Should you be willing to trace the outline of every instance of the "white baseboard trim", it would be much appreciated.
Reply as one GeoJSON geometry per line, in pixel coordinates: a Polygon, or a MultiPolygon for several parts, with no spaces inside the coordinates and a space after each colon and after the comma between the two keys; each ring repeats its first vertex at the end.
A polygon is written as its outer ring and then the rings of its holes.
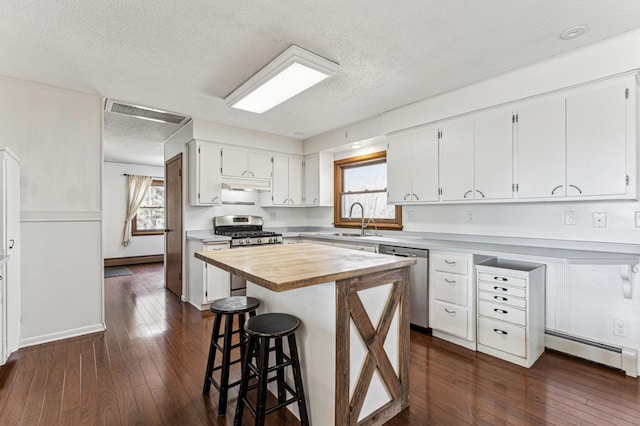
{"type": "Polygon", "coordinates": [[[70,338],[94,333],[106,331],[106,326],[102,323],[93,325],[49,334],[43,335],[22,339],[20,341],[20,348],[32,346],[51,342],[70,338]]]}
{"type": "Polygon", "coordinates": [[[566,336],[559,333],[547,331],[545,335],[545,347],[615,368],[625,371],[626,376],[637,377],[637,372],[638,354],[636,349],[625,347],[614,347],[570,336],[566,336]]]}

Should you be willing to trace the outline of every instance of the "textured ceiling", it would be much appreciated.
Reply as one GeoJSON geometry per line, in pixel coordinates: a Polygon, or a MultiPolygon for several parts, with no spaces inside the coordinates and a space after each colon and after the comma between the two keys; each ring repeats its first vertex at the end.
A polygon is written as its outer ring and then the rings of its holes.
{"type": "Polygon", "coordinates": [[[483,0],[371,0],[252,0],[193,0],[182,2],[159,0],[114,1],[98,0],[37,1],[33,0],[2,0],[0,19],[0,74],[95,94],[132,103],[178,112],[199,119],[302,139],[550,57],[640,28],[640,3],[636,0],[483,0]],[[293,99],[261,115],[230,109],[221,99],[293,43],[341,64],[337,75],[293,99]],[[557,35],[566,28],[587,24],[590,30],[580,38],[563,42],[557,35]]]}

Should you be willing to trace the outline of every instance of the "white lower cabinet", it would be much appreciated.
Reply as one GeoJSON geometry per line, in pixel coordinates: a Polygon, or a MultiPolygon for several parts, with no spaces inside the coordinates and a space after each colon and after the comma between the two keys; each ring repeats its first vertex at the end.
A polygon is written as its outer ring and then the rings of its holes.
{"type": "Polygon", "coordinates": [[[230,273],[207,263],[194,257],[195,251],[206,251],[225,250],[229,249],[229,242],[203,243],[199,241],[189,241],[188,245],[190,262],[188,277],[189,283],[188,302],[200,310],[206,310],[211,302],[217,299],[231,296],[231,280],[230,273]]]}
{"type": "Polygon", "coordinates": [[[430,251],[429,258],[429,326],[432,330],[434,336],[447,340],[473,350],[476,350],[476,322],[474,264],[480,261],[487,261],[490,257],[450,252],[430,251]]]}
{"type": "Polygon", "coordinates": [[[478,337],[477,350],[528,368],[533,364],[544,351],[544,317],[545,265],[495,259],[476,265],[478,289],[478,321],[477,325],[478,337]]]}

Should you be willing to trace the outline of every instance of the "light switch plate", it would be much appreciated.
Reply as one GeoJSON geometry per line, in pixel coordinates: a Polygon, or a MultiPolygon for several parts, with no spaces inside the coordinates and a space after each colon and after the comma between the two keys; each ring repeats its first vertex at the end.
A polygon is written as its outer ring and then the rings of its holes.
{"type": "Polygon", "coordinates": [[[606,218],[607,216],[605,212],[594,212],[593,215],[593,227],[600,228],[606,228],[606,218]]]}
{"type": "Polygon", "coordinates": [[[467,213],[467,222],[470,223],[474,223],[476,219],[476,215],[475,211],[472,210],[468,210],[467,213]]]}

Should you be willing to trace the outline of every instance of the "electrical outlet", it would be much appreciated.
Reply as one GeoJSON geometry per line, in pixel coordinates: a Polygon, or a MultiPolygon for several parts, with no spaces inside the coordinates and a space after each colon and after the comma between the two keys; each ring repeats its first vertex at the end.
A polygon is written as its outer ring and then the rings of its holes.
{"type": "Polygon", "coordinates": [[[470,210],[468,211],[467,212],[467,222],[470,223],[474,223],[476,219],[476,215],[475,211],[470,210]]]}
{"type": "Polygon", "coordinates": [[[565,225],[576,225],[576,212],[574,211],[565,211],[564,214],[564,221],[565,225]]]}
{"type": "Polygon", "coordinates": [[[619,336],[624,337],[628,337],[629,327],[629,322],[624,320],[614,319],[614,325],[613,334],[619,336]]]}
{"type": "Polygon", "coordinates": [[[415,216],[415,211],[411,210],[408,210],[407,213],[407,219],[410,220],[414,220],[415,216]]]}
{"type": "Polygon", "coordinates": [[[640,211],[636,211],[635,214],[635,224],[634,224],[636,228],[640,228],[640,211]]]}
{"type": "Polygon", "coordinates": [[[593,218],[593,227],[598,228],[606,228],[606,222],[607,214],[604,212],[594,212],[592,216],[593,218]]]}

